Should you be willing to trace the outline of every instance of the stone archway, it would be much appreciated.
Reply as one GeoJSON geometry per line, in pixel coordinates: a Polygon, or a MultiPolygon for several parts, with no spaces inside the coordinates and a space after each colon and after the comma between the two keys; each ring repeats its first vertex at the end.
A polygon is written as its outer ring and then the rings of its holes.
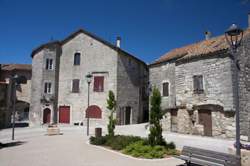
{"type": "Polygon", "coordinates": [[[101,119],[102,117],[102,110],[96,105],[92,105],[88,107],[86,111],[86,118],[87,118],[90,117],[88,118],[101,119]]]}
{"type": "Polygon", "coordinates": [[[29,119],[29,109],[30,105],[29,103],[24,101],[18,100],[16,103],[16,120],[19,121],[24,121],[29,119]]]}
{"type": "Polygon", "coordinates": [[[49,108],[45,108],[43,111],[43,122],[44,124],[49,123],[50,123],[51,114],[51,110],[49,108]]]}

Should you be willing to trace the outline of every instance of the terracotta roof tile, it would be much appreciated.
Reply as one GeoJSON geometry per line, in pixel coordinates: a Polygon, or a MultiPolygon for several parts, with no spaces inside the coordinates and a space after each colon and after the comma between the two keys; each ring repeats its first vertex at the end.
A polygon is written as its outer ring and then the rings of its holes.
{"type": "Polygon", "coordinates": [[[6,71],[19,70],[31,70],[32,68],[33,67],[29,64],[2,64],[1,67],[1,69],[6,71]]]}
{"type": "MultiPolygon", "coordinates": [[[[168,52],[162,56],[150,65],[152,65],[157,64],[168,61],[176,59],[187,59],[193,57],[205,55],[228,49],[229,47],[227,43],[224,35],[219,36],[215,37],[214,37],[210,39],[201,41],[197,43],[192,44],[179,48],[174,49],[168,52]]],[[[250,35],[250,29],[248,29],[244,31],[244,36],[249,35],[250,35]]]]}

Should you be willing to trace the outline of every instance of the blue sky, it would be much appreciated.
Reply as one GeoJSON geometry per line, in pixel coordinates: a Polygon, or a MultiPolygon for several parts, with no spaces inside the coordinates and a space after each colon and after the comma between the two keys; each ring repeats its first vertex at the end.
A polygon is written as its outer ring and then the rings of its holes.
{"type": "Polygon", "coordinates": [[[52,37],[55,40],[61,40],[71,33],[81,28],[83,28],[99,36],[104,39],[113,43],[118,35],[122,37],[121,47],[128,52],[147,62],[151,62],[159,57],[163,54],[172,49],[196,42],[204,39],[204,32],[207,30],[211,31],[213,36],[221,35],[232,23],[236,23],[243,28],[247,28],[247,15],[250,10],[250,2],[247,0],[0,0],[0,63],[31,63],[30,52],[41,44],[50,41],[52,37]]]}

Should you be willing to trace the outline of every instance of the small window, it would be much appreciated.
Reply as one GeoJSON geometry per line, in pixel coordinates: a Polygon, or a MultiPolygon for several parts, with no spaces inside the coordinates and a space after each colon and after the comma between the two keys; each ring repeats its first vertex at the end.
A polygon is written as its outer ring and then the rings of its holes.
{"type": "Polygon", "coordinates": [[[203,93],[204,89],[203,88],[203,76],[201,75],[197,75],[193,76],[193,83],[194,93],[200,94],[198,93],[203,93]]]}
{"type": "Polygon", "coordinates": [[[47,58],[46,61],[46,69],[49,70],[53,70],[53,59],[47,58]]]}
{"type": "Polygon", "coordinates": [[[72,92],[74,93],[78,93],[79,91],[79,84],[80,80],[78,79],[74,79],[72,82],[72,92]]]}
{"type": "Polygon", "coordinates": [[[50,82],[45,82],[44,87],[44,93],[49,94],[53,93],[52,92],[52,83],[50,82]]]}
{"type": "Polygon", "coordinates": [[[80,58],[81,54],[79,53],[75,53],[74,56],[74,65],[80,65],[80,58]]]}
{"type": "Polygon", "coordinates": [[[163,85],[163,96],[169,96],[169,83],[168,82],[164,82],[163,85]]]}
{"type": "Polygon", "coordinates": [[[103,92],[104,90],[104,77],[102,76],[95,76],[94,79],[94,92],[103,92]]]}

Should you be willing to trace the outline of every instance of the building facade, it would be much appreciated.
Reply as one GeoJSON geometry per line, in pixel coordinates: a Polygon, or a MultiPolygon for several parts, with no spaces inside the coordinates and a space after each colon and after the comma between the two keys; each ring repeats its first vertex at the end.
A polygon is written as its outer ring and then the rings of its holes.
{"type": "Polygon", "coordinates": [[[94,125],[103,125],[107,123],[109,114],[106,101],[110,90],[114,92],[117,101],[116,114],[118,124],[130,124],[143,122],[147,117],[148,112],[147,108],[148,104],[147,97],[145,92],[147,88],[148,78],[148,69],[146,64],[137,58],[126,52],[120,48],[120,38],[118,38],[116,46],[82,29],[67,37],[66,39],[45,44],[39,47],[32,52],[32,84],[30,114],[30,125],[40,125],[48,123],[58,123],[77,124],[81,123],[86,124],[86,111],[89,112],[90,122],[94,125]],[[86,79],[88,72],[93,76],[90,85],[89,102],[90,106],[88,108],[88,85],[86,79]]]}
{"type": "MultiPolygon", "coordinates": [[[[161,57],[149,66],[150,80],[151,85],[156,87],[161,91],[162,97],[162,108],[164,112],[164,117],[162,123],[164,130],[186,134],[191,134],[224,138],[235,138],[235,112],[236,92],[235,94],[236,82],[235,73],[236,69],[233,61],[231,57],[231,53],[227,43],[223,35],[211,38],[206,37],[206,40],[180,48],[172,50],[161,57]]],[[[249,74],[250,56],[249,52],[250,42],[250,29],[246,29],[244,33],[243,43],[236,55],[240,58],[241,68],[239,79],[240,91],[240,114],[241,136],[242,140],[250,140],[250,93],[249,89],[250,85],[249,74]]]]}
{"type": "Polygon", "coordinates": [[[31,65],[27,64],[1,64],[0,77],[1,95],[0,104],[2,115],[1,124],[2,128],[8,127],[11,123],[12,103],[14,99],[11,94],[12,92],[12,85],[11,78],[16,75],[20,76],[24,76],[27,80],[26,84],[21,84],[16,86],[16,113],[15,117],[17,121],[27,122],[28,121],[29,111],[30,100],[31,78],[31,65]]]}

